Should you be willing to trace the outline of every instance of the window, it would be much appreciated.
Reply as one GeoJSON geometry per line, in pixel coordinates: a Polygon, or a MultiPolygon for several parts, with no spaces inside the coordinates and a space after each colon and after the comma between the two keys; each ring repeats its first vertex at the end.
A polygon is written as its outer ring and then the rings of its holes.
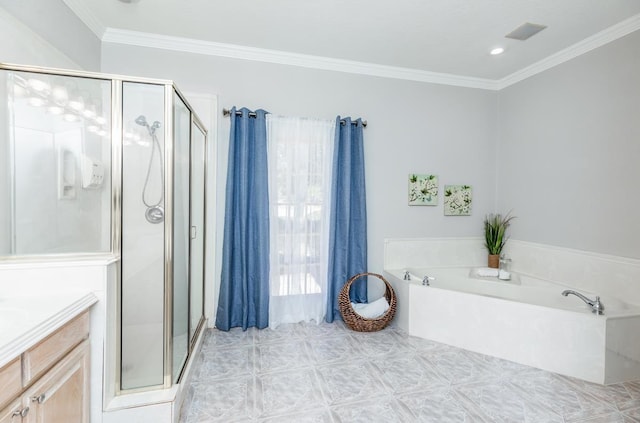
{"type": "Polygon", "coordinates": [[[328,259],[329,211],[331,180],[331,168],[335,123],[331,121],[273,116],[269,115],[267,121],[269,152],[269,186],[271,250],[270,293],[270,326],[274,327],[281,323],[295,322],[305,320],[321,319],[325,310],[328,259]]]}

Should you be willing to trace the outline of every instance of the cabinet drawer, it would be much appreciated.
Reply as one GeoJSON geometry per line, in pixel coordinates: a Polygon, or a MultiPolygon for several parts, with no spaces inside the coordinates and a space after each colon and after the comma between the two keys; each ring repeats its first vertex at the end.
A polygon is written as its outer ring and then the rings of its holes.
{"type": "Polygon", "coordinates": [[[23,354],[23,385],[26,386],[33,380],[58,361],[89,335],[89,313],[85,312],[46,338],[23,354]]]}
{"type": "Polygon", "coordinates": [[[22,388],[21,381],[21,364],[20,357],[18,357],[0,369],[0,408],[19,394],[22,388]]]}

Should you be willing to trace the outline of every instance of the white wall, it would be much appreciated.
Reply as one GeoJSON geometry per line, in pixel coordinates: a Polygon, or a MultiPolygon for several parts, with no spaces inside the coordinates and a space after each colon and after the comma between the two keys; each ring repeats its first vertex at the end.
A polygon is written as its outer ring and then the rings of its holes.
{"type": "Polygon", "coordinates": [[[0,43],[0,63],[8,63],[76,69],[82,68],[71,59],[28,27],[2,7],[0,7],[0,39],[4,41],[0,43]]]}
{"type": "MultiPolygon", "coordinates": [[[[79,68],[78,65],[34,32],[6,10],[0,5],[0,41],[0,63],[13,63],[70,68],[79,68]]],[[[0,153],[3,170],[8,170],[10,166],[4,161],[8,159],[9,135],[8,115],[6,101],[0,107],[0,153]]],[[[0,233],[9,234],[10,211],[6,202],[0,208],[0,233]]],[[[10,190],[9,184],[10,180],[8,173],[3,173],[0,177],[0,198],[8,198],[10,190]]],[[[10,251],[10,237],[4,236],[0,242],[0,251],[10,251]]],[[[0,90],[0,97],[6,97],[6,79],[3,75],[0,79],[3,86],[0,90]]]]}
{"type": "MultiPolygon", "coordinates": [[[[104,43],[102,61],[103,71],[144,76],[173,79],[183,91],[217,95],[220,107],[242,106],[265,109],[276,114],[334,119],[336,115],[362,117],[368,120],[369,125],[365,130],[365,149],[369,234],[369,269],[380,273],[383,268],[383,243],[385,237],[474,236],[480,233],[484,214],[493,210],[495,202],[495,167],[497,92],[331,72],[295,67],[104,43]],[[445,184],[471,184],[475,190],[472,217],[443,217],[442,197],[437,207],[411,207],[407,205],[408,173],[438,173],[441,187],[445,184]]],[[[224,220],[224,194],[227,166],[229,119],[219,119],[217,161],[217,227],[221,230],[224,220]]],[[[222,233],[219,229],[217,240],[217,264],[220,260],[222,233]]]]}
{"type": "Polygon", "coordinates": [[[100,71],[100,51],[101,43],[99,39],[66,5],[62,0],[0,0],[0,32],[2,40],[11,40],[0,45],[0,62],[44,66],[70,68],[80,68],[85,70],[100,71]],[[2,15],[11,15],[11,19],[2,15]]]}
{"type": "Polygon", "coordinates": [[[512,223],[512,237],[519,240],[640,259],[640,226],[637,221],[640,202],[638,184],[640,178],[640,30],[499,92],[499,111],[500,131],[497,211],[512,210],[518,218],[512,223]]]}

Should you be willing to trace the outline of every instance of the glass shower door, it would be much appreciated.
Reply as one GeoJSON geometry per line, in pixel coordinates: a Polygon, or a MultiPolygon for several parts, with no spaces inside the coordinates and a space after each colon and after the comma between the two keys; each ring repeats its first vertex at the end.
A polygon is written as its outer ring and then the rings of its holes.
{"type": "Polygon", "coordinates": [[[204,130],[193,121],[191,133],[191,242],[190,268],[191,272],[190,279],[190,322],[189,339],[193,342],[204,313],[203,299],[204,293],[204,244],[205,230],[204,219],[205,205],[204,201],[205,195],[205,170],[206,148],[206,136],[204,130]]]}
{"type": "Polygon", "coordinates": [[[180,97],[174,91],[174,151],[173,240],[173,283],[172,287],[173,295],[172,350],[173,361],[172,365],[173,383],[177,382],[188,355],[189,343],[189,291],[190,217],[189,210],[190,147],[191,113],[180,97]]]}
{"type": "Polygon", "coordinates": [[[125,82],[123,86],[122,178],[124,182],[122,188],[121,349],[121,378],[120,385],[123,390],[164,385],[164,305],[165,225],[170,223],[164,221],[165,124],[164,85],[125,82]]]}

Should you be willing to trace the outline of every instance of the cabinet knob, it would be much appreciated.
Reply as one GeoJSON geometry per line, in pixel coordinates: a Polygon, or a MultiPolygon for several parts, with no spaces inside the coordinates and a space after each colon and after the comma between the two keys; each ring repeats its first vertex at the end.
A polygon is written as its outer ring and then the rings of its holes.
{"type": "Polygon", "coordinates": [[[12,413],[12,418],[15,417],[22,417],[22,418],[26,417],[29,412],[29,407],[26,407],[20,410],[17,410],[12,413]]]}
{"type": "Polygon", "coordinates": [[[45,393],[39,394],[41,395],[31,397],[31,401],[34,402],[41,404],[45,401],[46,396],[45,393]]]}

